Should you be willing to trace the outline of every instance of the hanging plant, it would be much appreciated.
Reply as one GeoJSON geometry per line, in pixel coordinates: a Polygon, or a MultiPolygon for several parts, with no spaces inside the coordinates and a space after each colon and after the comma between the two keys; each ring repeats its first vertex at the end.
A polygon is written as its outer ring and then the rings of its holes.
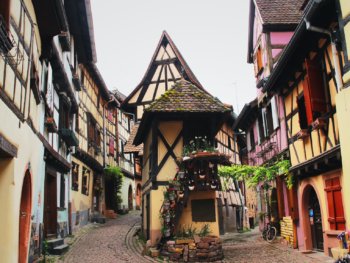
{"type": "Polygon", "coordinates": [[[248,185],[255,186],[262,182],[267,183],[275,180],[277,176],[284,176],[286,184],[289,189],[293,186],[294,181],[291,173],[289,173],[289,169],[291,165],[289,160],[280,160],[271,165],[267,164],[260,166],[241,165],[223,166],[219,167],[218,173],[220,177],[225,179],[230,178],[237,180],[241,180],[243,179],[247,181],[248,185]]]}

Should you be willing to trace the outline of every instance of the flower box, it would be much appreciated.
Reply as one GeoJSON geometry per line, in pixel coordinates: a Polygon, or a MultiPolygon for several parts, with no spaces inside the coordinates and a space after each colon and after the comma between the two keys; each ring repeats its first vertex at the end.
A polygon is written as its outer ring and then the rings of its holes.
{"type": "Polygon", "coordinates": [[[308,130],[306,129],[302,129],[297,133],[296,138],[298,139],[302,139],[308,136],[309,134],[308,130]]]}
{"type": "Polygon", "coordinates": [[[312,124],[311,123],[312,127],[313,130],[322,128],[326,127],[326,119],[324,118],[317,118],[312,124]]]}
{"type": "Polygon", "coordinates": [[[57,126],[53,117],[47,117],[45,121],[45,125],[49,133],[56,133],[57,131],[57,126]]]}

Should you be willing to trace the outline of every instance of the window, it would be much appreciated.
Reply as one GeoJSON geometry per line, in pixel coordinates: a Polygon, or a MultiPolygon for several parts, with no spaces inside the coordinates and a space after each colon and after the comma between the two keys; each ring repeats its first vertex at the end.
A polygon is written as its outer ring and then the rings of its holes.
{"type": "Polygon", "coordinates": [[[345,230],[345,222],[343,206],[342,201],[341,187],[339,177],[329,179],[325,181],[325,185],[326,187],[325,189],[327,197],[328,207],[328,221],[330,225],[330,229],[333,230],[345,230]]]}
{"type": "Polygon", "coordinates": [[[59,118],[59,128],[62,129],[70,129],[71,125],[70,112],[70,102],[68,97],[64,94],[60,94],[60,99],[59,118]]]}
{"type": "Polygon", "coordinates": [[[265,113],[265,132],[266,136],[268,136],[272,134],[274,130],[273,125],[273,117],[271,104],[272,103],[268,104],[264,111],[265,113]]]}
{"type": "Polygon", "coordinates": [[[228,134],[227,136],[228,144],[228,149],[232,149],[231,146],[231,138],[228,134]]]}
{"type": "Polygon", "coordinates": [[[114,137],[110,135],[109,138],[109,154],[110,156],[114,156],[114,137]]]}
{"type": "Polygon", "coordinates": [[[75,115],[76,120],[75,125],[75,130],[78,134],[79,132],[79,108],[77,112],[75,115]]]}
{"type": "Polygon", "coordinates": [[[305,104],[307,123],[309,126],[317,118],[321,116],[327,112],[327,108],[325,92],[325,88],[323,83],[323,79],[320,61],[316,59],[311,60],[306,58],[305,63],[306,71],[306,75],[303,81],[303,85],[305,104]]]}
{"type": "Polygon", "coordinates": [[[0,53],[6,54],[8,52],[12,49],[14,45],[12,36],[11,38],[10,36],[10,32],[9,28],[10,22],[10,1],[8,0],[1,0],[0,3],[0,53]]]}
{"type": "Polygon", "coordinates": [[[92,117],[91,113],[88,113],[88,121],[87,125],[88,131],[88,143],[89,147],[94,147],[96,153],[100,153],[101,151],[101,133],[99,128],[98,128],[96,120],[92,117]]]}
{"type": "Polygon", "coordinates": [[[72,163],[72,190],[77,191],[78,191],[79,185],[79,165],[73,162],[72,163]]]}
{"type": "Polygon", "coordinates": [[[39,76],[34,63],[33,60],[31,64],[30,79],[30,87],[33,93],[37,105],[39,104],[41,99],[39,87],[39,76]]]}
{"type": "Polygon", "coordinates": [[[258,114],[258,118],[256,122],[256,124],[258,128],[258,143],[260,144],[265,138],[265,133],[263,119],[263,113],[264,115],[263,111],[260,111],[260,114],[258,114]]]}
{"type": "Polygon", "coordinates": [[[63,208],[65,207],[65,178],[64,174],[61,174],[60,177],[60,207],[63,208]]]}
{"type": "Polygon", "coordinates": [[[255,71],[256,75],[258,75],[262,72],[263,66],[263,56],[261,47],[259,46],[256,53],[255,62],[254,60],[255,71]]]}
{"type": "Polygon", "coordinates": [[[89,170],[85,167],[83,167],[82,174],[82,190],[81,190],[84,195],[89,195],[89,190],[90,174],[90,170],[89,170]]]}
{"type": "Polygon", "coordinates": [[[272,115],[273,129],[275,129],[279,127],[279,120],[278,107],[277,105],[278,99],[277,97],[273,97],[270,102],[271,104],[272,115]]]}
{"type": "Polygon", "coordinates": [[[255,148],[255,143],[254,132],[253,127],[251,130],[247,132],[247,150],[250,151],[254,150],[255,148]]]}
{"type": "Polygon", "coordinates": [[[308,123],[306,113],[305,102],[304,95],[302,94],[298,96],[297,101],[298,110],[299,118],[300,129],[307,129],[308,127],[308,123]]]}

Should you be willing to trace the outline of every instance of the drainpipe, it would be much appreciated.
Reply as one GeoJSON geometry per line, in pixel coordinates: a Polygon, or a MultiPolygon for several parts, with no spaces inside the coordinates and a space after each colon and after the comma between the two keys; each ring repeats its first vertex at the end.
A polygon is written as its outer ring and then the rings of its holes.
{"type": "Polygon", "coordinates": [[[340,92],[343,88],[342,74],[341,71],[338,50],[337,51],[335,40],[331,31],[322,28],[316,27],[311,25],[310,22],[305,19],[306,27],[307,30],[310,31],[327,35],[330,39],[331,41],[332,55],[334,63],[335,76],[336,82],[338,89],[340,92]]]}

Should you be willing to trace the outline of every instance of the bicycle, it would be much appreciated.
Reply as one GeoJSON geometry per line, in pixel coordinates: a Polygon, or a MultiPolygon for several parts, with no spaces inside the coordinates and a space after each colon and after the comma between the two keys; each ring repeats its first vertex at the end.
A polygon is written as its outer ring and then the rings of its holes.
{"type": "Polygon", "coordinates": [[[263,239],[269,242],[271,242],[275,239],[277,235],[277,231],[276,227],[272,226],[271,223],[267,223],[262,232],[262,235],[263,239]]]}

